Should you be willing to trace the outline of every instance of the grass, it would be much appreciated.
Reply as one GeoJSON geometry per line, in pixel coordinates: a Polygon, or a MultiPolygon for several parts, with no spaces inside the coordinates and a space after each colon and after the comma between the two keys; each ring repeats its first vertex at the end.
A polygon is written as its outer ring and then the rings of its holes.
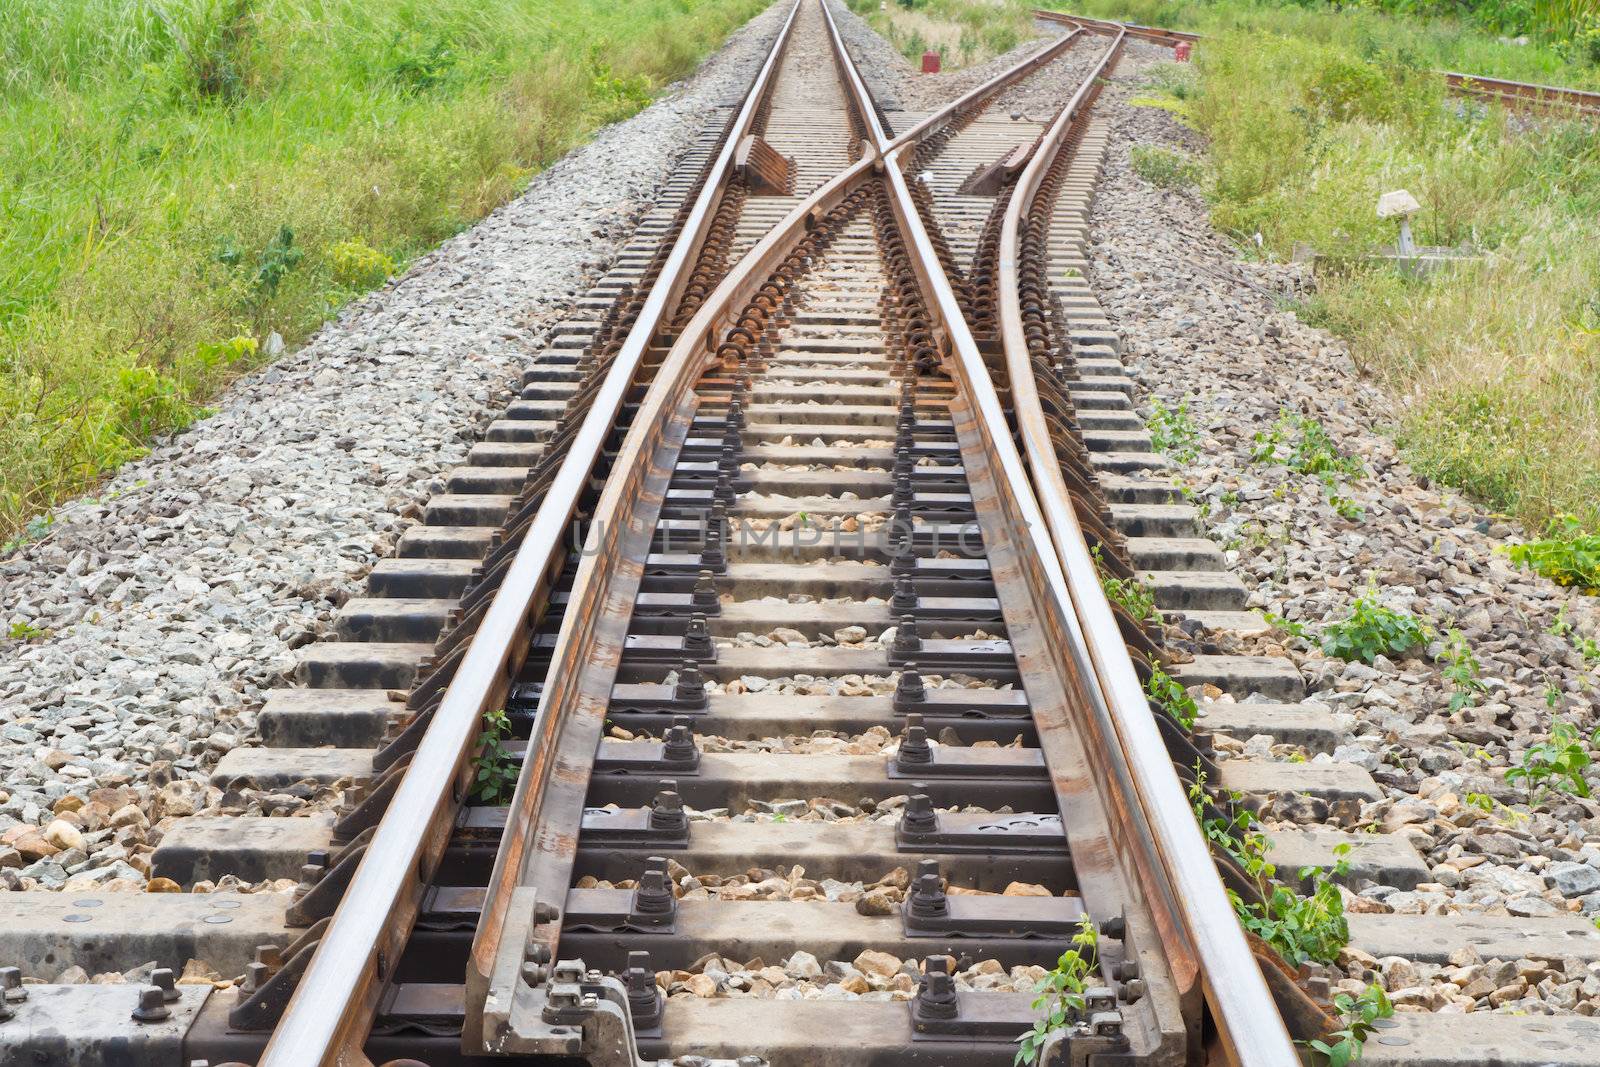
{"type": "Polygon", "coordinates": [[[9,0],[0,27],[0,544],[24,531],[29,519],[143,451],[152,435],[184,427],[229,378],[267,358],[267,337],[303,338],[350,298],[381,283],[416,255],[486,214],[599,126],[638,111],[661,84],[687,73],[726,33],[765,6],[762,0],[174,0],[9,0]]]}
{"type": "Polygon", "coordinates": [[[1182,0],[1085,0],[1086,13],[1200,30],[1208,35],[1194,53],[1197,77],[1147,89],[1210,139],[1203,187],[1217,228],[1237,236],[1244,254],[1286,258],[1302,243],[1339,261],[1319,274],[1318,292],[1299,309],[1303,317],[1348,339],[1356,363],[1406,402],[1397,437],[1415,468],[1538,530],[1567,513],[1586,531],[1600,531],[1600,142],[1593,125],[1558,119],[1533,124],[1447,96],[1433,68],[1592,87],[1600,86],[1600,70],[1572,45],[1534,43],[1520,48],[1460,22],[1412,20],[1363,8],[1279,7],[1234,0],[1204,5],[1182,0]],[[1378,195],[1403,187],[1423,204],[1412,226],[1419,243],[1476,249],[1481,259],[1420,281],[1362,263],[1359,256],[1393,246],[1395,229],[1374,214],[1378,195]]]}
{"type": "Polygon", "coordinates": [[[911,62],[919,64],[924,51],[933,50],[941,54],[942,68],[949,69],[977,64],[1008,52],[1037,35],[1031,13],[1033,7],[1018,0],[846,0],[851,10],[862,17],[911,62]]]}

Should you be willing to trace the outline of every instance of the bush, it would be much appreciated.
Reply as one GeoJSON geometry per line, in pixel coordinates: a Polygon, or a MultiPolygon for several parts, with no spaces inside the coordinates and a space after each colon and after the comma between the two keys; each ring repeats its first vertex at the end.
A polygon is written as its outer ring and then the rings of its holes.
{"type": "Polygon", "coordinates": [[[376,288],[384,284],[397,270],[395,262],[387,256],[358,240],[339,242],[330,248],[328,255],[335,282],[346,289],[361,291],[376,288]]]}
{"type": "Polygon", "coordinates": [[[1201,174],[1199,165],[1187,156],[1159,147],[1141,145],[1131,148],[1130,159],[1133,170],[1146,181],[1161,188],[1178,189],[1189,187],[1199,182],[1201,174]]]}

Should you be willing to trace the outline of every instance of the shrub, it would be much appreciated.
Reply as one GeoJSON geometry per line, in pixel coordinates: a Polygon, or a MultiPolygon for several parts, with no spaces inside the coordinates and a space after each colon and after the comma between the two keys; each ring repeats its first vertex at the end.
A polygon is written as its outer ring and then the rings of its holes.
{"type": "Polygon", "coordinates": [[[1544,539],[1509,546],[1506,550],[1508,556],[1520,566],[1531,568],[1541,575],[1563,585],[1580,587],[1591,592],[1600,589],[1600,535],[1583,534],[1577,519],[1571,515],[1562,515],[1551,521],[1544,539]]]}
{"type": "Polygon", "coordinates": [[[361,291],[377,288],[385,283],[398,269],[394,261],[389,257],[358,240],[349,240],[333,245],[328,254],[335,282],[346,289],[361,291]]]}

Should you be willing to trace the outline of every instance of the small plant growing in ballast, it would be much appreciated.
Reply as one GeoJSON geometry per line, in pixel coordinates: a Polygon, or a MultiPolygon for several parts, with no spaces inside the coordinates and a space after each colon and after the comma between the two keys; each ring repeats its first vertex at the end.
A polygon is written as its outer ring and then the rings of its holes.
{"type": "Polygon", "coordinates": [[[1162,625],[1162,616],[1155,604],[1155,592],[1148,584],[1136,577],[1124,579],[1109,574],[1104,567],[1098,545],[1090,551],[1099,572],[1103,590],[1108,600],[1124,608],[1139,625],[1162,625]]]}
{"type": "Polygon", "coordinates": [[[1181,683],[1169,675],[1160,666],[1153,666],[1151,676],[1146,683],[1145,690],[1150,703],[1166,713],[1185,730],[1192,730],[1198,714],[1197,703],[1181,683]]]}
{"type": "MultiPolygon", "coordinates": [[[[1527,748],[1518,767],[1510,768],[1504,776],[1507,783],[1521,782],[1537,797],[1549,789],[1584,798],[1590,797],[1590,790],[1583,773],[1593,761],[1576,726],[1557,719],[1552,724],[1550,737],[1527,748]]],[[[1595,742],[1600,743],[1600,730],[1596,730],[1595,742]]]]}
{"type": "Polygon", "coordinates": [[[1151,398],[1151,415],[1146,421],[1153,448],[1183,463],[1192,462],[1198,454],[1198,432],[1189,415],[1187,400],[1182,400],[1174,408],[1169,408],[1158,398],[1151,398]]]}
{"type": "Polygon", "coordinates": [[[1359,1059],[1365,1042],[1374,1031],[1376,1022],[1394,1015],[1394,1008],[1382,987],[1373,982],[1358,997],[1344,992],[1333,997],[1334,1006],[1344,1026],[1327,1035],[1327,1040],[1319,1039],[1308,1042],[1308,1046],[1326,1057],[1327,1067],[1347,1067],[1359,1059]]]}
{"type": "Polygon", "coordinates": [[[1441,673],[1454,686],[1449,706],[1451,712],[1457,712],[1475,705],[1478,697],[1487,691],[1487,686],[1479,677],[1481,665],[1467,644],[1464,635],[1458,630],[1451,629],[1447,635],[1447,641],[1441,656],[1444,663],[1441,673]]]}
{"type": "Polygon", "coordinates": [[[1402,655],[1425,644],[1428,639],[1428,629],[1424,623],[1409,613],[1389,608],[1380,603],[1376,588],[1369,586],[1365,593],[1354,602],[1350,617],[1323,628],[1322,645],[1324,653],[1348,661],[1360,661],[1371,665],[1379,655],[1393,657],[1402,655]]]}
{"type": "Polygon", "coordinates": [[[1545,538],[1518,545],[1509,546],[1505,551],[1514,563],[1529,568],[1561,585],[1577,587],[1591,593],[1600,588],[1600,534],[1584,534],[1581,524],[1574,515],[1563,514],[1550,521],[1545,538]]]}
{"type": "Polygon", "coordinates": [[[510,720],[503,709],[484,713],[483,728],[479,738],[477,767],[473,787],[473,798],[483,803],[493,805],[508,803],[514,792],[518,777],[518,768],[504,744],[511,731],[510,720]]]}
{"type": "Polygon", "coordinates": [[[1019,1047],[1014,1057],[1013,1067],[1037,1064],[1051,1032],[1075,1023],[1083,1017],[1086,1006],[1084,994],[1098,968],[1098,931],[1088,916],[1084,915],[1072,940],[1072,947],[1061,954],[1054,968],[1044,976],[1032,1008],[1043,1013],[1031,1029],[1018,1037],[1019,1047]]]}

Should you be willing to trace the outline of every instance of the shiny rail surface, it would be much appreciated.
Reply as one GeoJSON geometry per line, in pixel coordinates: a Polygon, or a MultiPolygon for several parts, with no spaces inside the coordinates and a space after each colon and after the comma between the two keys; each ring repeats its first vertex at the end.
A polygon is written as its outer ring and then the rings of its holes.
{"type": "Polygon", "coordinates": [[[1029,315],[1024,315],[1022,248],[1045,176],[1071,146],[1071,136],[1084,122],[1100,77],[1112,67],[1128,30],[1123,30],[1098,67],[1048,130],[1011,192],[1002,227],[998,255],[1000,333],[1011,404],[1052,547],[1060,563],[1076,619],[1076,646],[1097,682],[1095,707],[1103,737],[1128,757],[1118,769],[1129,792],[1137,798],[1138,833],[1130,835],[1130,847],[1142,849],[1146,870],[1161,870],[1149,886],[1170,914],[1168,953],[1197,964],[1213,1019],[1235,1064],[1293,1063],[1294,1047],[1220,882],[1213,876],[1208,845],[1191,813],[1110,605],[1105,596],[1065,479],[1035,378],[1035,359],[1048,360],[1048,341],[1039,328],[1044,319],[1044,271],[1029,276],[1029,315]]]}
{"type": "Polygon", "coordinates": [[[635,292],[621,295],[577,365],[585,374],[553,429],[526,478],[412,685],[406,708],[334,821],[332,851],[312,853],[285,921],[300,939],[258,954],[243,990],[196,1007],[190,1058],[286,1067],[584,1061],[609,1067],[691,1062],[707,1067],[869,1067],[1010,1064],[1018,1032],[1038,1019],[1031,991],[957,990],[946,960],[977,956],[1048,967],[1072,930],[1093,925],[1102,941],[1081,1014],[1051,1034],[1040,1063],[1192,1064],[1209,1029],[1212,1053],[1244,1067],[1290,1064],[1294,1049],[1226,898],[1089,553],[1102,533],[1068,487],[1036,379],[1040,320],[1019,281],[1030,215],[1128,37],[1163,33],[1123,29],[1062,88],[1072,96],[1050,120],[980,115],[1087,39],[1080,26],[897,134],[889,132],[825,0],[796,0],[635,292]],[[770,959],[822,943],[843,960],[864,947],[903,959],[906,1000],[666,999],[655,980],[708,949],[770,959]],[[804,858],[848,881],[897,856],[918,871],[891,912],[776,902],[758,919],[719,898],[680,913],[662,855],[718,857],[756,869],[804,858]],[[726,525],[795,499],[828,522],[892,514],[878,547],[827,558],[776,525],[771,545],[825,565],[815,572],[722,567],[726,525]],[[731,821],[696,844],[683,810],[817,783],[896,818],[853,824],[833,839],[731,821]],[[898,679],[857,706],[711,706],[702,677],[748,671],[882,672],[898,679]],[[710,637],[772,615],[763,580],[826,591],[799,601],[793,624],[830,632],[829,617],[894,628],[874,644],[802,643],[770,665],[736,644],[720,666],[710,637]],[[811,725],[898,733],[885,758],[794,758],[789,767],[696,744],[704,722],[755,740],[811,725]],[[510,805],[469,802],[483,717],[516,704],[529,728],[510,805]],[[805,467],[826,435],[856,440],[855,466],[805,467]],[[833,66],[783,64],[801,29],[825,43],[833,66]],[[963,267],[945,234],[964,225],[963,250],[987,212],[971,263],[963,267]],[[975,158],[985,192],[950,191],[975,158]],[[698,550],[673,555],[671,535],[692,529],[698,550]],[[960,529],[959,549],[940,549],[941,531],[960,529]]]}
{"type": "Polygon", "coordinates": [[[485,712],[501,703],[519,659],[528,653],[522,639],[535,613],[544,609],[554,577],[550,569],[565,560],[564,544],[573,511],[646,348],[669,311],[669,289],[690,267],[713,217],[719,192],[732,171],[739,140],[750,128],[800,7],[797,1],[777,37],[679,239],[670,254],[659,285],[647,296],[644,311],[629,331],[612,370],[584,421],[445,693],[354,876],[261,1059],[261,1067],[363,1064],[362,1045],[384,983],[412,928],[429,875],[437,868],[472,776],[471,755],[485,712]]]}

